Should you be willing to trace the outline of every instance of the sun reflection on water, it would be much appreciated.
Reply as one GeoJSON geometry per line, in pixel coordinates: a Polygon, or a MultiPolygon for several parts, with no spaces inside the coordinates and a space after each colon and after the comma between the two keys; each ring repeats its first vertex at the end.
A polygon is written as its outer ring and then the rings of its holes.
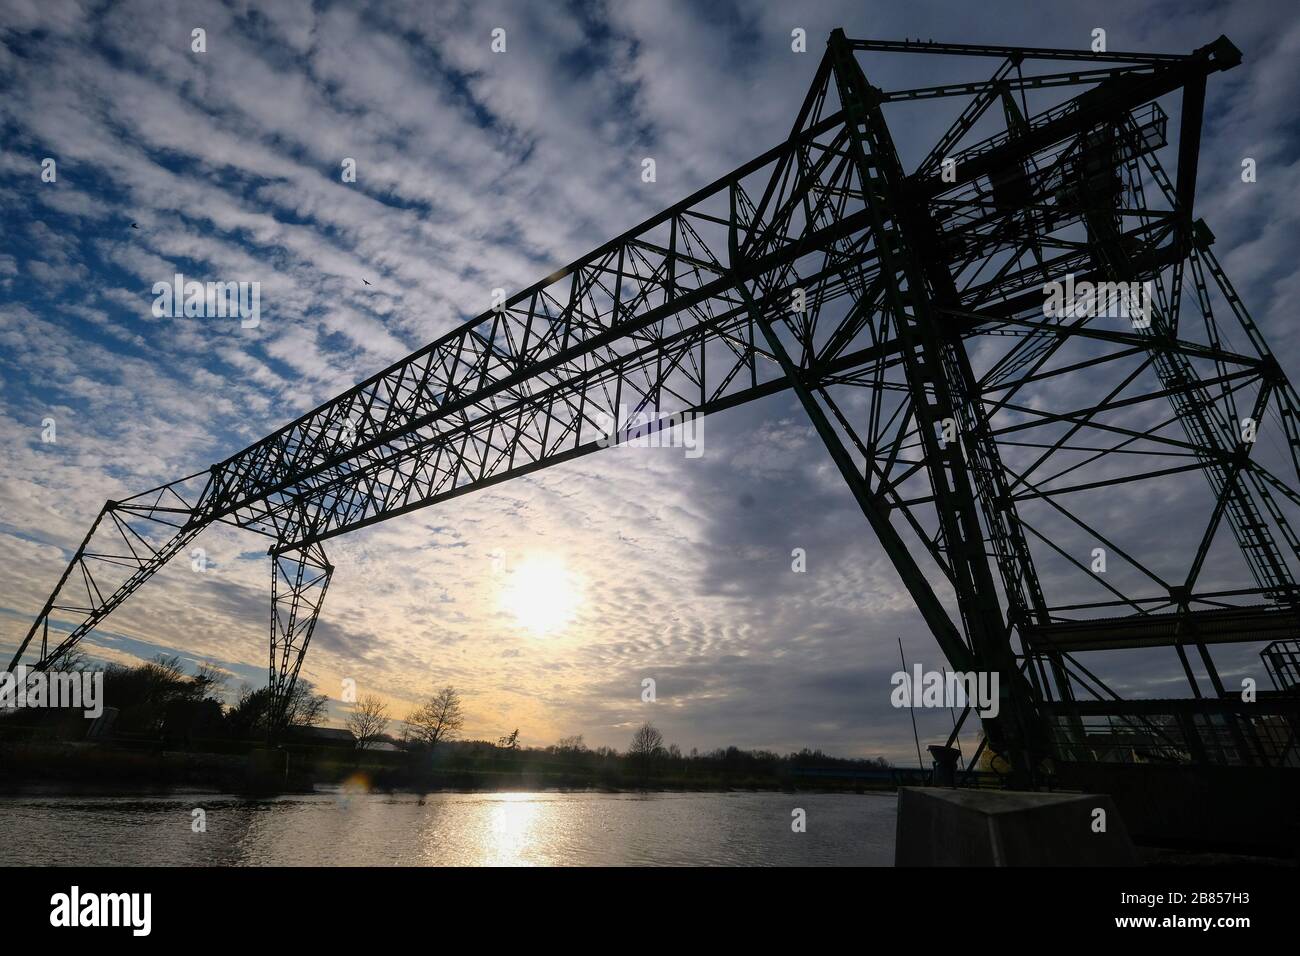
{"type": "Polygon", "coordinates": [[[487,817],[488,839],[484,841],[482,862],[488,865],[507,866],[535,865],[546,862],[533,853],[533,837],[543,809],[539,802],[529,794],[502,794],[493,801],[487,817]]]}
{"type": "Polygon", "coordinates": [[[420,855],[429,863],[446,864],[449,858],[457,865],[534,866],[551,864],[559,843],[553,809],[546,798],[526,793],[503,793],[488,795],[465,795],[429,803],[420,840],[420,855]]]}

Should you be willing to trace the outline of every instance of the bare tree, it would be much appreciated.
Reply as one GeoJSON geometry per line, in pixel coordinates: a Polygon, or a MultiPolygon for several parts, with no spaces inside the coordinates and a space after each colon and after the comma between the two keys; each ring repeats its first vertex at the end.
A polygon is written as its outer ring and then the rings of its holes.
{"type": "MultiPolygon", "coordinates": [[[[286,703],[282,720],[285,727],[306,727],[317,726],[327,714],[328,696],[316,693],[312,682],[300,678],[295,683],[286,703]]],[[[271,704],[271,695],[268,688],[253,689],[245,684],[241,689],[237,702],[228,712],[228,719],[237,734],[250,735],[257,732],[265,731],[271,704]]]]}
{"type": "Polygon", "coordinates": [[[561,738],[556,745],[556,749],[560,752],[573,752],[575,753],[587,751],[583,735],[580,734],[561,738]]]}
{"type": "Polygon", "coordinates": [[[377,695],[367,694],[360,697],[353,711],[348,717],[346,723],[347,729],[352,732],[357,741],[357,749],[363,749],[382,734],[390,722],[387,705],[377,695]]]}
{"type": "Polygon", "coordinates": [[[79,672],[90,668],[90,662],[83,647],[77,646],[68,650],[58,659],[57,666],[59,670],[66,672],[79,672]]]}
{"type": "Polygon", "coordinates": [[[285,708],[285,725],[292,727],[314,727],[326,718],[329,697],[316,693],[314,684],[310,681],[299,678],[295,683],[289,695],[285,708]]]}
{"type": "Polygon", "coordinates": [[[414,737],[424,742],[432,748],[442,741],[450,739],[463,728],[464,718],[461,696],[453,687],[447,686],[414,711],[405,720],[414,737]]]}
{"type": "Polygon", "coordinates": [[[640,767],[643,774],[647,773],[655,758],[664,751],[664,735],[648,721],[635,730],[627,755],[640,767]]]}

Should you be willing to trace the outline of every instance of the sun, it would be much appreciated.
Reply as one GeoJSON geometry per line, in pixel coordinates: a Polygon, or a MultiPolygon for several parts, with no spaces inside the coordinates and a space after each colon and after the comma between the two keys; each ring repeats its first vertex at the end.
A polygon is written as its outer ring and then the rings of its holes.
{"type": "Polygon", "coordinates": [[[520,626],[540,636],[560,631],[573,620],[582,602],[581,584],[561,558],[553,555],[537,555],[528,557],[509,571],[500,599],[502,608],[514,616],[520,626]]]}

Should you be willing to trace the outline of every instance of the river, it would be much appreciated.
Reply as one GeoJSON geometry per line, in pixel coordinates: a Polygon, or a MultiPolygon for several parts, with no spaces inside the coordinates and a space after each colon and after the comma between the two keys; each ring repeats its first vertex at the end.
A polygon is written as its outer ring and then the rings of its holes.
{"type": "Polygon", "coordinates": [[[303,865],[307,866],[446,865],[892,865],[896,813],[894,794],[675,793],[615,794],[589,792],[386,794],[354,792],[345,787],[308,794],[252,799],[229,794],[186,792],[141,796],[0,795],[0,865],[303,865]],[[805,832],[792,830],[796,809],[804,810],[805,832]]]}

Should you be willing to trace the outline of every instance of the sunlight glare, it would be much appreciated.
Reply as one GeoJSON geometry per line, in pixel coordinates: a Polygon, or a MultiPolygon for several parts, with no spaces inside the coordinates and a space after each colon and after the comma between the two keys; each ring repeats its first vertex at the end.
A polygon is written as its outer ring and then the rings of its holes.
{"type": "Polygon", "coordinates": [[[560,558],[552,555],[530,556],[510,571],[501,598],[502,608],[514,616],[519,625],[540,636],[561,630],[572,621],[581,603],[582,597],[579,583],[560,558]]]}

